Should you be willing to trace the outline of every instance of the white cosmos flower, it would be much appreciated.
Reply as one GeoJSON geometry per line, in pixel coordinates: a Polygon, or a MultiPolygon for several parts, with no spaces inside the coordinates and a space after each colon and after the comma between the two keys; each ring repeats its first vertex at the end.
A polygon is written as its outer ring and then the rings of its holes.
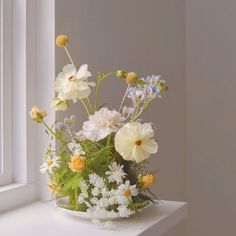
{"type": "Polygon", "coordinates": [[[113,162],[113,164],[112,162],[110,166],[109,164],[109,168],[110,170],[105,172],[106,175],[108,175],[108,181],[111,183],[115,182],[118,183],[118,184],[123,182],[123,179],[126,175],[126,173],[124,173],[123,168],[125,166],[115,163],[117,162],[113,162]]]}
{"type": "Polygon", "coordinates": [[[83,135],[88,139],[95,142],[100,140],[104,138],[110,134],[110,133],[115,132],[119,129],[120,125],[124,120],[120,113],[115,110],[112,111],[107,109],[107,108],[103,107],[93,115],[89,116],[89,120],[83,123],[83,135]]]}
{"type": "Polygon", "coordinates": [[[88,97],[90,94],[91,90],[89,86],[95,86],[95,82],[88,82],[88,78],[91,77],[91,73],[88,70],[88,66],[87,64],[81,65],[77,73],[76,67],[71,64],[69,64],[64,67],[62,72],[59,73],[56,79],[55,91],[59,93],[58,94],[59,99],[64,100],[73,100],[73,102],[77,102],[77,99],[82,99],[88,97]]]}
{"type": "Polygon", "coordinates": [[[59,167],[59,161],[60,157],[56,156],[50,157],[48,155],[48,157],[41,166],[40,168],[40,172],[43,173],[45,173],[47,171],[50,173],[48,174],[52,174],[54,166],[55,167],[59,167]]]}
{"type": "Polygon", "coordinates": [[[115,148],[118,153],[126,160],[136,161],[138,163],[148,158],[149,158],[150,154],[156,153],[158,149],[158,144],[153,140],[154,132],[153,128],[152,128],[151,124],[147,123],[142,124],[138,122],[131,122],[126,124],[116,133],[115,140],[115,148]]]}

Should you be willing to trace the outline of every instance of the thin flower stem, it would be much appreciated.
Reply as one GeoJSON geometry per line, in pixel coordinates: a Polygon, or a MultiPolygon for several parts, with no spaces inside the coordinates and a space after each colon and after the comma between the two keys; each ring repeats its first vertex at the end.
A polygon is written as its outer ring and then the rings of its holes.
{"type": "Polygon", "coordinates": [[[136,102],[133,114],[132,118],[133,120],[135,116],[136,117],[139,111],[140,102],[140,98],[137,99],[137,104],[136,102]]]}
{"type": "Polygon", "coordinates": [[[64,48],[69,59],[72,65],[73,64],[74,66],[74,63],[71,56],[70,55],[70,54],[67,48],[64,46],[64,48]]]}
{"type": "Polygon", "coordinates": [[[133,121],[137,120],[144,111],[148,106],[153,99],[152,97],[151,99],[147,100],[144,104],[142,108],[141,108],[139,112],[132,120],[133,121]]]}
{"type": "Polygon", "coordinates": [[[59,141],[60,141],[63,146],[65,146],[68,151],[71,152],[67,146],[66,144],[68,143],[65,142],[59,137],[57,135],[47,124],[43,119],[41,122],[52,135],[59,141]]]}
{"type": "Polygon", "coordinates": [[[122,107],[124,103],[126,97],[129,89],[130,88],[130,84],[129,83],[127,87],[124,95],[121,103],[119,108],[119,112],[121,112],[122,107]]]}
{"type": "Polygon", "coordinates": [[[94,112],[98,110],[97,109],[99,104],[99,91],[101,83],[104,79],[113,74],[115,74],[115,72],[111,72],[109,73],[102,75],[104,76],[98,77],[98,80],[96,88],[95,103],[94,108],[94,112]]]}
{"type": "Polygon", "coordinates": [[[90,114],[89,110],[87,106],[83,100],[84,99],[80,99],[80,100],[84,107],[86,111],[88,116],[90,115],[90,114]]]}
{"type": "Polygon", "coordinates": [[[94,113],[90,100],[90,99],[91,98],[87,97],[87,102],[89,106],[91,114],[95,114],[94,113]]]}

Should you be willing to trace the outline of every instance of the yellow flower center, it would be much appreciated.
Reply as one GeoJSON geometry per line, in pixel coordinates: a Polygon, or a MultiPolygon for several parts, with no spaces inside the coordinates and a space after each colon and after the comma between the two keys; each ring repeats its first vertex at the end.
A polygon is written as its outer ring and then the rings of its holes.
{"type": "Polygon", "coordinates": [[[134,143],[139,146],[142,144],[142,141],[140,140],[138,140],[134,143]]]}
{"type": "Polygon", "coordinates": [[[69,168],[74,172],[80,172],[84,169],[85,165],[85,158],[82,156],[73,156],[71,159],[70,163],[69,164],[69,168]]]}
{"type": "Polygon", "coordinates": [[[127,197],[131,196],[131,192],[130,188],[126,188],[123,193],[124,196],[127,197]]]}
{"type": "Polygon", "coordinates": [[[47,164],[49,167],[53,164],[53,160],[49,160],[48,159],[47,164]]]}
{"type": "Polygon", "coordinates": [[[75,81],[76,79],[76,77],[75,76],[71,76],[71,78],[70,76],[68,80],[71,82],[75,81]]]}

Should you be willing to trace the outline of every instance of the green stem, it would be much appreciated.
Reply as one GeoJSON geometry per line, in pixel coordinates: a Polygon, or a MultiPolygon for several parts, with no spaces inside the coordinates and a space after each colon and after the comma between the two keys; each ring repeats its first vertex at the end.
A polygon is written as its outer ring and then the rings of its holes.
{"type": "Polygon", "coordinates": [[[76,188],[74,191],[74,196],[75,206],[75,210],[78,210],[78,191],[76,188]]]}
{"type": "Polygon", "coordinates": [[[98,80],[96,88],[95,103],[94,107],[94,111],[97,111],[98,106],[99,102],[99,91],[102,80],[103,80],[109,76],[113,74],[115,74],[115,72],[112,72],[105,74],[100,77],[99,75],[98,80]]]}
{"type": "Polygon", "coordinates": [[[88,103],[91,114],[95,114],[94,113],[90,100],[90,99],[91,98],[87,97],[87,103],[88,103]]]}
{"type": "Polygon", "coordinates": [[[126,97],[129,89],[130,88],[130,84],[128,84],[127,88],[124,95],[121,103],[119,108],[119,112],[121,112],[122,107],[124,103],[126,97]]]}
{"type": "Polygon", "coordinates": [[[58,137],[58,136],[47,124],[43,119],[41,122],[52,135],[59,141],[60,141],[61,144],[66,147],[66,149],[70,152],[71,152],[67,146],[67,143],[63,141],[61,137],[58,137]]]}
{"type": "Polygon", "coordinates": [[[80,100],[84,107],[86,111],[88,116],[90,115],[90,112],[87,106],[83,100],[84,99],[80,99],[80,100]]]}
{"type": "Polygon", "coordinates": [[[139,111],[140,102],[140,98],[138,98],[136,103],[135,106],[134,111],[132,116],[132,120],[134,120],[134,119],[137,115],[139,111]]]}
{"type": "Polygon", "coordinates": [[[153,99],[152,97],[151,99],[147,100],[144,104],[142,108],[141,108],[139,112],[132,120],[133,121],[137,120],[144,111],[148,106],[153,99]]]}

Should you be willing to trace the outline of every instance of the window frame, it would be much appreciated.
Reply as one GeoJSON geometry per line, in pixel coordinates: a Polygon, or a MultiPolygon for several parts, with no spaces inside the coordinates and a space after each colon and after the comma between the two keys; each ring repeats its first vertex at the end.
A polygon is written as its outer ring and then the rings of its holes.
{"type": "MultiPolygon", "coordinates": [[[[39,199],[49,200],[48,195],[45,190],[46,183],[46,179],[40,175],[38,166],[41,164],[42,156],[47,145],[47,141],[43,135],[42,129],[32,122],[28,113],[33,105],[37,104],[39,106],[48,109],[52,98],[54,94],[52,89],[47,89],[53,87],[55,74],[55,48],[54,44],[55,32],[55,0],[11,0],[13,8],[12,61],[12,81],[13,107],[12,111],[13,121],[13,146],[12,150],[13,154],[12,164],[13,168],[11,184],[0,187],[0,211],[4,211],[39,199]],[[44,96],[39,96],[43,93],[44,96]]],[[[55,121],[55,111],[46,116],[49,121],[55,121]]]]}
{"type": "Polygon", "coordinates": [[[12,157],[13,154],[12,149],[12,14],[13,16],[12,7],[12,0],[0,0],[1,7],[0,11],[1,23],[1,30],[0,35],[1,39],[0,52],[1,59],[0,60],[0,97],[1,95],[0,103],[1,101],[0,108],[0,167],[0,186],[12,183],[13,176],[12,157]]]}

